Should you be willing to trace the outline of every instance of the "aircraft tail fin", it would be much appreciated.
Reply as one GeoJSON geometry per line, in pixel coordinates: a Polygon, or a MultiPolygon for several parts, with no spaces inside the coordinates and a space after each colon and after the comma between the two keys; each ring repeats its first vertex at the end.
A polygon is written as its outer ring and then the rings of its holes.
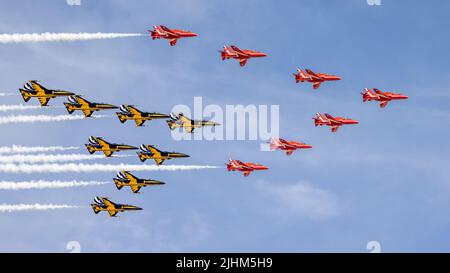
{"type": "Polygon", "coordinates": [[[145,156],[142,152],[139,152],[137,153],[139,158],[141,162],[145,162],[147,158],[145,156]]]}
{"type": "Polygon", "coordinates": [[[229,47],[225,46],[223,46],[223,51],[219,50],[219,51],[221,54],[221,56],[222,60],[229,59],[231,54],[232,56],[233,54],[233,53],[230,49],[229,47]]]}
{"type": "Polygon", "coordinates": [[[19,90],[25,102],[28,102],[30,100],[31,96],[29,96],[28,92],[26,90],[20,89],[19,90]]]}
{"type": "Polygon", "coordinates": [[[119,112],[116,112],[117,115],[121,123],[125,123],[127,119],[126,119],[125,115],[119,112]]]}
{"type": "Polygon", "coordinates": [[[118,190],[120,190],[123,186],[123,184],[118,179],[114,179],[115,184],[118,190]]]}
{"type": "Polygon", "coordinates": [[[91,145],[87,144],[86,147],[89,153],[91,154],[95,153],[95,148],[91,145]]]}
{"type": "Polygon", "coordinates": [[[166,121],[170,129],[173,130],[177,127],[177,123],[172,120],[168,120],[166,121]]]}
{"type": "Polygon", "coordinates": [[[74,106],[70,103],[64,102],[64,104],[69,114],[71,114],[75,111],[74,106]]]}
{"type": "Polygon", "coordinates": [[[96,205],[92,205],[92,208],[95,214],[97,214],[101,211],[100,210],[96,205]]]}

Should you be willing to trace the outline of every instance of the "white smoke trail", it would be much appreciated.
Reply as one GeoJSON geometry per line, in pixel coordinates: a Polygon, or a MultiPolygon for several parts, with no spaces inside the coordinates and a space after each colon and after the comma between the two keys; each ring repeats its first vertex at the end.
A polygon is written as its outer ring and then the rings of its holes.
{"type": "MultiPolygon", "coordinates": [[[[86,118],[82,115],[12,115],[8,116],[1,116],[0,119],[0,125],[2,124],[17,123],[27,123],[42,122],[46,122],[74,120],[79,120],[84,119],[86,118]]],[[[95,118],[99,118],[108,117],[110,116],[97,115],[99,116],[95,116],[95,118]]]]}
{"type": "Polygon", "coordinates": [[[65,205],[44,204],[0,204],[0,212],[12,212],[19,211],[40,210],[51,210],[58,209],[75,208],[79,208],[79,206],[65,205]]]}
{"type": "Polygon", "coordinates": [[[103,39],[107,39],[124,38],[131,37],[144,36],[144,34],[136,33],[50,33],[45,33],[19,34],[0,34],[0,43],[12,43],[35,42],[50,42],[73,41],[92,40],[103,39]]]}
{"type": "Polygon", "coordinates": [[[168,171],[189,170],[212,169],[220,167],[214,166],[186,165],[150,165],[114,164],[100,164],[69,163],[65,164],[0,164],[0,172],[7,173],[52,173],[75,172],[79,173],[84,172],[113,172],[121,170],[134,171],[168,171]]]}
{"type": "Polygon", "coordinates": [[[29,146],[14,145],[10,146],[0,146],[0,154],[22,153],[26,153],[47,152],[62,151],[75,150],[79,149],[82,147],[67,146],[69,147],[59,146],[29,146]]]}
{"type": "Polygon", "coordinates": [[[17,95],[17,93],[6,93],[0,92],[0,97],[4,96],[8,96],[17,95]]]}
{"type": "Polygon", "coordinates": [[[0,105],[0,112],[15,111],[21,111],[28,110],[37,109],[41,108],[41,106],[35,105],[26,105],[20,104],[18,105],[0,105]]]}
{"type": "MultiPolygon", "coordinates": [[[[95,155],[83,154],[44,154],[28,155],[19,154],[15,155],[10,155],[4,156],[0,155],[0,163],[46,163],[63,162],[76,161],[91,160],[102,159],[107,158],[102,154],[95,155]]],[[[111,157],[130,157],[134,155],[114,155],[111,157]]]]}
{"type": "Polygon", "coordinates": [[[77,180],[69,181],[51,181],[39,180],[35,181],[34,180],[30,181],[19,182],[7,181],[0,181],[0,190],[16,190],[39,189],[55,189],[66,188],[77,187],[94,186],[108,184],[112,182],[104,181],[75,181],[77,180]]]}

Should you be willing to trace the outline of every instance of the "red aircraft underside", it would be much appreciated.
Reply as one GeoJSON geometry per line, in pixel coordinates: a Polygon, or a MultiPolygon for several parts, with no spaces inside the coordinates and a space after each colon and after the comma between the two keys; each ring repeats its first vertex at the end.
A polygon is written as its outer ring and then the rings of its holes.
{"type": "Polygon", "coordinates": [[[323,73],[316,73],[308,69],[305,69],[306,72],[298,68],[296,73],[293,74],[295,78],[296,83],[303,82],[309,82],[313,84],[313,89],[318,89],[323,82],[328,81],[334,81],[341,80],[341,78],[337,76],[323,73]]]}
{"type": "Polygon", "coordinates": [[[316,127],[326,125],[331,127],[331,131],[336,133],[340,126],[345,125],[354,124],[358,124],[359,122],[355,120],[347,118],[339,117],[334,117],[329,114],[322,114],[318,113],[316,114],[317,118],[313,118],[316,127]]]}
{"type": "Polygon", "coordinates": [[[253,58],[261,57],[265,57],[268,55],[264,53],[259,51],[251,50],[242,50],[237,47],[237,46],[232,45],[230,46],[225,46],[223,47],[223,51],[220,51],[222,60],[224,60],[232,58],[238,60],[241,67],[245,66],[247,62],[248,59],[253,58]]]}
{"type": "Polygon", "coordinates": [[[194,37],[198,36],[196,33],[182,30],[174,29],[169,29],[168,27],[161,25],[157,26],[155,25],[153,30],[149,30],[150,33],[153,40],[162,38],[170,40],[169,41],[171,46],[177,45],[176,44],[178,39],[183,38],[190,37],[194,37]]]}
{"type": "Polygon", "coordinates": [[[394,100],[401,100],[408,99],[408,96],[402,94],[389,92],[383,92],[373,87],[373,91],[367,88],[365,88],[365,92],[361,93],[363,97],[363,102],[370,101],[374,100],[380,102],[380,107],[383,108],[391,101],[394,100]]]}
{"type": "Polygon", "coordinates": [[[312,146],[308,144],[300,142],[293,141],[289,141],[279,138],[272,138],[270,143],[270,148],[273,150],[281,150],[285,151],[288,156],[292,154],[295,150],[300,149],[305,149],[312,148],[312,146]]]}
{"type": "Polygon", "coordinates": [[[250,175],[250,173],[256,170],[267,170],[268,168],[266,166],[250,162],[244,163],[238,160],[236,160],[230,159],[228,163],[229,164],[226,164],[228,172],[229,171],[239,171],[244,173],[242,174],[246,177],[250,175]]]}

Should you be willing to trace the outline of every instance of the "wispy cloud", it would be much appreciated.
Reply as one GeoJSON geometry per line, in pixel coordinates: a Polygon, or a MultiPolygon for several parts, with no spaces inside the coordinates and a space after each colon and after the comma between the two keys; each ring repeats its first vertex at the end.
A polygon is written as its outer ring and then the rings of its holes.
{"type": "Polygon", "coordinates": [[[43,204],[0,204],[0,212],[15,212],[20,211],[41,210],[49,210],[62,209],[75,208],[79,208],[78,206],[66,205],[43,204]]]}
{"type": "Polygon", "coordinates": [[[17,182],[11,181],[0,181],[0,190],[16,190],[39,189],[50,189],[69,188],[76,187],[97,186],[112,183],[107,181],[75,181],[77,180],[69,181],[55,181],[35,180],[37,181],[32,180],[30,181],[17,182]]]}
{"type": "Polygon", "coordinates": [[[309,183],[305,182],[300,182],[289,184],[272,183],[265,181],[260,181],[255,185],[259,193],[265,200],[264,202],[268,207],[267,211],[271,211],[282,217],[295,218],[326,219],[337,215],[340,207],[336,196],[328,191],[315,187],[309,183]]]}
{"type": "Polygon", "coordinates": [[[86,164],[82,163],[78,164],[72,163],[66,164],[0,164],[0,172],[7,173],[53,173],[74,172],[78,173],[87,172],[114,172],[119,170],[138,171],[168,171],[191,170],[212,169],[220,167],[215,166],[186,165],[150,165],[114,164],[86,164]]]}
{"type": "Polygon", "coordinates": [[[0,149],[0,154],[22,153],[26,153],[47,152],[62,151],[75,150],[79,149],[82,147],[70,146],[65,147],[63,146],[29,146],[13,145],[11,146],[1,146],[0,149]]]}
{"type": "Polygon", "coordinates": [[[82,41],[104,39],[109,39],[122,38],[142,36],[145,34],[135,33],[50,33],[46,33],[17,34],[0,34],[0,43],[13,43],[36,42],[51,42],[74,41],[82,41]]]}

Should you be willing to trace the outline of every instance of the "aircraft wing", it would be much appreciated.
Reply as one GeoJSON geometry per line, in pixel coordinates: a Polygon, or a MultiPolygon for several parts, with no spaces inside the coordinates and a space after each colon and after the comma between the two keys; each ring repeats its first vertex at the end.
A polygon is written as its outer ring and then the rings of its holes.
{"type": "Polygon", "coordinates": [[[111,144],[101,138],[97,137],[99,138],[96,138],[97,143],[103,148],[104,147],[109,147],[110,145],[111,144]]]}
{"type": "Polygon", "coordinates": [[[132,181],[133,181],[137,180],[135,176],[130,173],[131,172],[124,171],[123,173],[127,179],[127,180],[132,181]]]}
{"type": "Polygon", "coordinates": [[[112,217],[114,217],[118,212],[119,211],[112,210],[108,210],[109,215],[112,217]]]}
{"type": "Polygon", "coordinates": [[[241,162],[239,167],[246,170],[251,171],[252,171],[254,170],[255,169],[250,166],[246,164],[241,162]]]}
{"type": "Polygon", "coordinates": [[[321,83],[322,82],[316,82],[314,83],[313,84],[313,89],[318,89],[320,87],[321,83]]]}
{"type": "Polygon", "coordinates": [[[145,120],[141,119],[135,119],[135,122],[137,126],[142,126],[145,122],[145,120]]]}
{"type": "Polygon", "coordinates": [[[237,47],[238,46],[231,45],[230,47],[232,48],[235,53],[241,56],[249,57],[248,56],[248,54],[247,54],[237,47]]]}
{"type": "Polygon", "coordinates": [[[386,99],[390,99],[389,96],[387,96],[381,91],[375,88],[374,89],[375,93],[379,96],[386,99]]]}
{"type": "Polygon", "coordinates": [[[309,75],[310,76],[313,78],[317,79],[322,80],[323,78],[316,74],[316,73],[309,69],[305,69],[305,70],[309,75]]]}
{"type": "Polygon", "coordinates": [[[334,117],[329,114],[325,113],[324,112],[324,115],[327,119],[331,120],[335,120],[334,117]]]}
{"type": "Polygon", "coordinates": [[[186,132],[190,133],[193,132],[194,128],[195,121],[192,120],[184,116],[179,116],[179,121],[182,122],[184,129],[185,127],[186,132]]]}
{"type": "Polygon", "coordinates": [[[131,187],[132,192],[135,193],[136,193],[140,190],[141,186],[133,185],[131,187]]]}
{"type": "Polygon", "coordinates": [[[74,96],[74,97],[78,103],[79,104],[82,106],[88,107],[90,103],[90,102],[80,96],[74,96]]]}
{"type": "Polygon", "coordinates": [[[151,155],[157,156],[161,156],[161,151],[160,151],[156,148],[154,146],[148,145],[145,147],[153,154],[151,155]]]}
{"type": "Polygon", "coordinates": [[[166,32],[168,34],[172,36],[176,36],[176,37],[180,36],[178,34],[174,32],[170,29],[167,27],[163,25],[160,25],[160,28],[166,32]]]}
{"type": "Polygon", "coordinates": [[[138,109],[132,106],[128,106],[127,108],[130,113],[134,115],[140,115],[141,113],[138,109]]]}
{"type": "Polygon", "coordinates": [[[50,98],[46,97],[38,97],[38,99],[40,103],[41,106],[47,106],[48,102],[49,102],[50,98]]]}
{"type": "Polygon", "coordinates": [[[33,89],[37,92],[38,95],[43,95],[48,93],[46,88],[39,84],[35,81],[30,81],[30,85],[31,84],[33,89]]]}
{"type": "Polygon", "coordinates": [[[113,151],[107,150],[103,150],[103,154],[104,153],[106,157],[110,157],[113,153],[113,151]]]}
{"type": "Polygon", "coordinates": [[[241,66],[245,66],[247,62],[247,59],[239,59],[239,63],[241,66]]]}
{"type": "Polygon", "coordinates": [[[83,110],[82,111],[85,116],[85,117],[89,117],[92,116],[92,115],[94,111],[85,109],[83,110]]]}
{"type": "Polygon", "coordinates": [[[160,158],[156,158],[154,159],[157,165],[159,165],[164,164],[162,163],[166,160],[161,158],[160,158]]]}
{"type": "Polygon", "coordinates": [[[115,206],[116,204],[108,199],[103,197],[101,199],[103,202],[107,207],[111,206],[115,206]]]}
{"type": "Polygon", "coordinates": [[[330,114],[326,114],[326,113],[324,114],[327,119],[332,123],[335,124],[341,124],[341,122],[337,120],[332,116],[330,114]]]}

